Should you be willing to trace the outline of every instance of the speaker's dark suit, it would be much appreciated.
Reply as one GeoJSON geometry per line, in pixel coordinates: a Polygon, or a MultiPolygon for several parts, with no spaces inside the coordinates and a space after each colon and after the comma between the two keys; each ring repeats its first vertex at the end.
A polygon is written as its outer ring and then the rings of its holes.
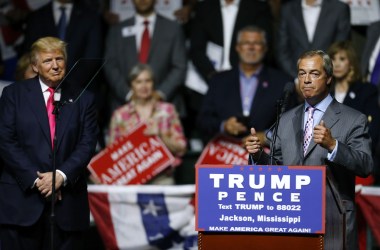
{"type": "MultiPolygon", "coordinates": [[[[40,218],[45,207],[50,205],[37,189],[32,187],[37,177],[37,171],[42,172],[52,171],[52,151],[47,113],[44,99],[38,77],[31,79],[14,83],[5,88],[0,100],[0,154],[4,161],[3,171],[0,177],[0,224],[27,226],[31,226],[40,218]]],[[[89,225],[89,210],[87,194],[87,185],[86,168],[95,150],[97,131],[96,114],[93,97],[86,91],[77,102],[62,107],[56,126],[57,141],[56,168],[62,171],[67,177],[67,185],[61,188],[63,200],[57,202],[55,208],[55,222],[63,230],[68,231],[85,230],[89,225]]],[[[62,90],[62,99],[66,99],[64,90],[62,90]]]]}
{"type": "MultiPolygon", "coordinates": [[[[67,63],[68,69],[80,58],[99,58],[103,57],[103,26],[101,16],[91,9],[78,1],[74,1],[73,7],[66,31],[65,42],[67,42],[67,55],[68,53],[67,63]]],[[[31,45],[39,38],[47,36],[58,37],[58,29],[54,19],[52,2],[51,2],[34,12],[29,16],[26,24],[25,39],[23,48],[25,51],[29,51],[31,45]]]]}
{"type": "Polygon", "coordinates": [[[277,38],[277,51],[276,55],[280,66],[285,72],[296,78],[297,72],[296,65],[299,57],[303,52],[314,49],[327,50],[331,44],[337,41],[343,41],[349,39],[351,29],[350,18],[350,10],[348,5],[338,0],[323,0],[317,24],[312,42],[309,42],[305,24],[302,11],[301,0],[292,0],[281,6],[281,14],[277,38]]]}
{"type": "MultiPolygon", "coordinates": [[[[355,205],[354,201],[355,193],[355,175],[364,177],[371,173],[373,168],[373,162],[371,154],[371,142],[368,132],[367,117],[361,113],[349,107],[339,103],[334,99],[327,109],[322,118],[326,125],[331,131],[332,137],[338,141],[338,148],[335,159],[332,162],[327,160],[328,151],[317,144],[312,140],[308,148],[307,154],[303,157],[303,134],[304,104],[301,105],[283,114],[280,120],[277,139],[274,151],[274,155],[278,161],[277,163],[287,165],[327,165],[326,208],[326,222],[325,249],[330,250],[341,249],[350,249],[354,250],[358,249],[357,240],[355,218],[355,205]],[[341,226],[341,221],[346,219],[346,246],[343,248],[342,242],[344,229],[341,226]]],[[[261,164],[267,164],[269,158],[262,156],[258,163],[261,164]]]]}
{"type": "MultiPolygon", "coordinates": [[[[233,116],[237,117],[243,115],[242,103],[240,89],[240,72],[237,67],[231,70],[223,72],[217,74],[211,79],[209,89],[203,101],[198,118],[198,127],[202,132],[202,136],[210,138],[220,131],[220,127],[222,122],[233,116]]],[[[264,66],[258,76],[258,84],[254,98],[250,110],[248,127],[254,127],[259,131],[263,131],[269,128],[274,122],[276,118],[276,101],[281,98],[285,84],[292,79],[280,71],[264,66]]]]}

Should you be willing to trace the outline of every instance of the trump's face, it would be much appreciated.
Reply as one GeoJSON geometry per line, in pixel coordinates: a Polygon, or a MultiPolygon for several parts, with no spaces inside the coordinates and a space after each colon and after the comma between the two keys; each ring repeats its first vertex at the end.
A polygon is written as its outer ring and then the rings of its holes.
{"type": "Polygon", "coordinates": [[[322,56],[316,55],[311,57],[307,57],[300,60],[298,67],[298,76],[300,91],[302,92],[303,96],[308,103],[313,106],[321,101],[328,95],[329,91],[329,86],[331,83],[331,77],[328,78],[326,73],[323,67],[323,61],[322,56]]]}
{"type": "Polygon", "coordinates": [[[65,73],[66,64],[63,53],[58,50],[53,51],[45,52],[42,51],[38,52],[37,55],[35,64],[31,64],[33,69],[38,74],[40,78],[44,83],[50,87],[56,87],[64,77],[65,73]]]}

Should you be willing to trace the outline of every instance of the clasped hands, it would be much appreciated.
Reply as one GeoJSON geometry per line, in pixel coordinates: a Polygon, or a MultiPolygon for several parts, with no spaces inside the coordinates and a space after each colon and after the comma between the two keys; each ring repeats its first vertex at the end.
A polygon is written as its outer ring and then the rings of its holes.
{"type": "MultiPolygon", "coordinates": [[[[319,124],[314,127],[313,132],[313,139],[315,143],[328,150],[330,154],[334,149],[336,145],[336,140],[332,137],[330,129],[326,127],[325,123],[322,119],[319,124]]],[[[245,143],[246,150],[251,154],[256,155],[257,153],[262,151],[260,138],[259,137],[254,128],[251,128],[251,134],[246,138],[245,143]]]]}
{"type": "MultiPolygon", "coordinates": [[[[46,198],[50,197],[52,194],[52,179],[53,175],[52,172],[49,172],[41,173],[37,171],[38,178],[35,185],[38,190],[39,190],[40,194],[46,198]]],[[[56,195],[56,200],[62,200],[62,195],[61,190],[58,189],[63,185],[64,181],[64,179],[62,175],[57,172],[56,171],[55,186],[55,190],[57,190],[56,195]]]]}
{"type": "MultiPolygon", "coordinates": [[[[245,134],[248,130],[246,126],[240,122],[238,120],[236,117],[230,117],[225,121],[224,125],[224,129],[225,133],[232,135],[237,136],[241,134],[245,134]]],[[[265,132],[255,132],[255,134],[258,138],[259,140],[259,144],[262,146],[266,146],[266,139],[265,132]]],[[[243,148],[246,143],[246,140],[252,135],[249,135],[242,138],[242,144],[243,148]]]]}

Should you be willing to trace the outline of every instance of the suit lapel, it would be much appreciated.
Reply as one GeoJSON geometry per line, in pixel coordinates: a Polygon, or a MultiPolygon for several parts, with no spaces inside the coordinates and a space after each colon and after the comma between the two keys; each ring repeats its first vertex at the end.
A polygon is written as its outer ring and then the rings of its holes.
{"type": "Polygon", "coordinates": [[[303,127],[304,109],[304,105],[300,105],[300,107],[295,111],[293,119],[292,118],[294,132],[296,143],[295,145],[299,145],[296,148],[296,154],[300,157],[296,157],[299,159],[303,159],[303,127]]]}
{"type": "MultiPolygon", "coordinates": [[[[301,35],[300,33],[298,37],[300,37],[304,44],[304,47],[307,48],[310,46],[310,42],[309,42],[307,33],[304,19],[302,11],[302,7],[301,0],[299,0],[297,3],[297,4],[292,5],[294,6],[293,13],[295,17],[294,16],[294,20],[299,20],[301,21],[300,26],[299,24],[301,35]]],[[[295,30],[294,32],[296,32],[295,30]]]]}
{"type": "Polygon", "coordinates": [[[264,85],[267,85],[265,86],[267,89],[269,82],[268,84],[267,79],[269,79],[268,73],[265,67],[263,67],[261,71],[257,77],[258,78],[256,91],[251,106],[250,113],[252,116],[255,112],[255,108],[256,109],[266,103],[264,99],[263,101],[262,95],[263,97],[262,93],[264,90],[264,85]]]}
{"type": "Polygon", "coordinates": [[[26,96],[28,103],[29,101],[29,106],[32,110],[34,116],[38,124],[40,125],[41,131],[44,135],[47,143],[51,144],[50,135],[50,129],[49,124],[46,107],[41,87],[39,83],[38,77],[36,77],[31,81],[25,84],[29,84],[27,86],[28,92],[26,96]]]}
{"type": "MultiPolygon", "coordinates": [[[[70,41],[71,34],[74,34],[73,29],[75,29],[75,23],[76,25],[79,21],[80,23],[80,16],[81,14],[79,10],[77,10],[75,3],[71,12],[71,13],[70,17],[69,22],[67,25],[65,35],[65,39],[66,41],[70,41]],[[79,20],[76,20],[77,19],[79,20]]],[[[58,26],[57,28],[57,33],[58,31],[58,26]]]]}
{"type": "MultiPolygon", "coordinates": [[[[62,141],[63,136],[65,133],[67,126],[68,126],[72,116],[75,111],[74,107],[78,104],[75,103],[69,103],[65,105],[59,110],[59,119],[57,123],[56,124],[56,134],[57,142],[56,149],[58,149],[62,141]]],[[[62,90],[62,93],[61,100],[68,100],[69,96],[68,98],[64,90],[62,90]]],[[[77,100],[78,103],[81,100],[77,100]]]]}
{"type": "MultiPolygon", "coordinates": [[[[125,56],[124,57],[123,61],[125,64],[125,68],[126,66],[131,64],[136,65],[134,64],[140,60],[138,58],[139,52],[137,48],[136,35],[129,36],[125,36],[121,35],[123,37],[122,50],[124,50],[120,53],[125,56]]],[[[121,28],[121,31],[126,28],[131,26],[133,30],[134,28],[135,22],[135,18],[131,18],[127,20],[126,20],[124,24],[121,28]]]]}
{"type": "Polygon", "coordinates": [[[156,43],[159,43],[161,39],[159,39],[160,33],[161,32],[166,32],[165,31],[165,26],[162,25],[162,23],[161,16],[157,15],[157,16],[154,29],[153,28],[153,33],[151,37],[151,42],[148,57],[148,62],[152,57],[153,51],[155,51],[155,48],[160,45],[156,43]],[[161,31],[159,32],[156,31],[161,31]]]}
{"type": "Polygon", "coordinates": [[[318,38],[323,37],[323,39],[326,39],[322,36],[317,36],[317,34],[322,34],[324,33],[324,29],[326,29],[326,25],[328,25],[328,21],[327,21],[330,14],[329,13],[331,9],[331,7],[329,7],[329,1],[327,0],[323,0],[322,3],[321,10],[318,19],[316,27],[312,41],[312,44],[311,42],[313,49],[314,47],[318,48],[319,46],[319,41],[315,39],[318,38]]]}

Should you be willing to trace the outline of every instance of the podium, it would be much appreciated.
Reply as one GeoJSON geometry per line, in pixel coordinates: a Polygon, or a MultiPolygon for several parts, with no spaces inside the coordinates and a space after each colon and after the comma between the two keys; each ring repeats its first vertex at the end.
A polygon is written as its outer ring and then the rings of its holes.
{"type": "MultiPolygon", "coordinates": [[[[310,250],[325,249],[326,185],[331,185],[326,177],[326,166],[252,166],[222,165],[197,165],[196,172],[196,229],[198,233],[198,249],[219,249],[244,250],[248,249],[273,250],[279,249],[302,250],[306,249],[310,250]]],[[[344,244],[344,233],[334,235],[344,244]]],[[[344,214],[341,221],[344,229],[344,214]]]]}

